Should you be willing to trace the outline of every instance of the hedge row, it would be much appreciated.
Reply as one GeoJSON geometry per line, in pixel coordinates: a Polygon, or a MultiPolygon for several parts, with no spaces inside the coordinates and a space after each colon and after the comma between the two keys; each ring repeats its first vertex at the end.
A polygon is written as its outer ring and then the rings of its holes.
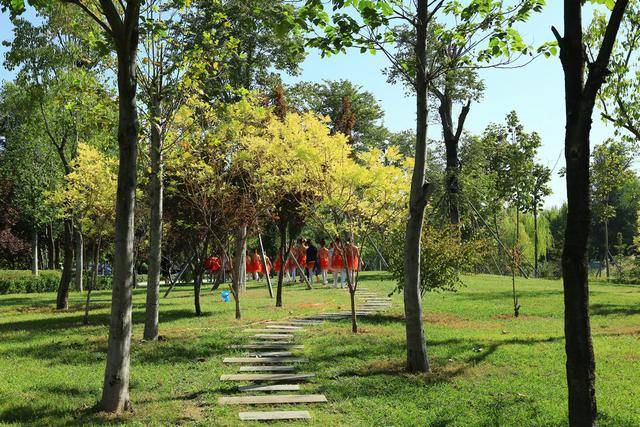
{"type": "MultiPolygon", "coordinates": [[[[0,295],[6,294],[23,293],[36,293],[53,292],[57,291],[60,280],[61,271],[41,271],[38,276],[33,276],[30,271],[20,270],[0,270],[0,295]]],[[[110,276],[99,276],[94,290],[98,290],[111,289],[111,285],[112,281],[110,276]]],[[[88,278],[85,275],[85,284],[88,278]]],[[[75,286],[72,280],[71,287],[75,286]]]]}

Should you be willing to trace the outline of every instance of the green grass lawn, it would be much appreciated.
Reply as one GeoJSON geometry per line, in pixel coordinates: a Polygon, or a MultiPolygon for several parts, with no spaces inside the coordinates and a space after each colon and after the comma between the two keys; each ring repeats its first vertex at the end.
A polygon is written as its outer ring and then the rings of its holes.
{"type": "MultiPolygon", "coordinates": [[[[307,391],[325,393],[329,404],[290,406],[311,410],[313,419],[305,425],[384,426],[446,425],[469,426],[533,426],[566,425],[562,292],[560,281],[520,280],[521,318],[512,318],[510,279],[496,276],[470,276],[465,279],[466,286],[456,293],[430,294],[424,298],[426,336],[433,372],[428,375],[410,375],[404,372],[404,333],[401,296],[393,296],[394,308],[385,314],[360,320],[361,333],[352,335],[349,321],[332,322],[309,328],[301,337],[306,347],[301,352],[310,360],[302,370],[317,373],[318,378],[303,388],[307,391]]],[[[217,406],[218,396],[233,393],[233,385],[217,381],[221,373],[233,373],[237,368],[222,365],[222,358],[235,353],[226,346],[242,341],[246,325],[261,320],[348,308],[347,292],[323,288],[308,291],[299,286],[285,288],[285,309],[276,309],[265,288],[251,283],[244,299],[244,320],[234,321],[234,303],[223,303],[218,294],[203,293],[205,316],[197,318],[193,314],[191,288],[180,288],[161,302],[161,334],[165,340],[153,343],[141,342],[144,313],[144,288],[134,292],[134,337],[131,370],[131,395],[134,411],[122,418],[110,419],[90,410],[99,397],[104,367],[110,292],[96,292],[90,326],[81,326],[83,295],[72,293],[68,312],[53,310],[54,294],[0,295],[0,424],[21,425],[125,424],[130,425],[241,425],[236,413],[245,408],[217,406]]],[[[593,285],[591,291],[592,325],[597,365],[597,393],[601,426],[640,426],[640,287],[593,285]]],[[[362,285],[383,295],[393,290],[394,284],[382,273],[365,273],[362,285]]]]}

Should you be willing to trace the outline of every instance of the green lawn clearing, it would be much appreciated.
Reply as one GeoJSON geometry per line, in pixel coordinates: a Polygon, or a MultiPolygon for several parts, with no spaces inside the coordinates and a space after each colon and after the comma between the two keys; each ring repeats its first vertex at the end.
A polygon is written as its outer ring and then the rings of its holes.
{"type": "MultiPolygon", "coordinates": [[[[299,339],[306,347],[299,352],[310,360],[301,370],[318,374],[303,390],[327,395],[328,404],[290,405],[290,409],[309,409],[312,419],[299,425],[338,426],[545,426],[566,425],[562,287],[560,281],[522,279],[518,282],[522,316],[512,318],[511,278],[479,275],[464,278],[466,286],[455,293],[427,294],[424,299],[425,329],[433,373],[426,375],[408,375],[404,370],[404,332],[401,295],[394,295],[391,311],[360,319],[360,334],[351,334],[348,320],[307,327],[299,339]]],[[[110,299],[110,291],[96,292],[89,326],[82,325],[84,295],[72,292],[69,311],[55,312],[55,294],[16,294],[0,296],[0,425],[74,425],[79,424],[174,425],[242,425],[237,413],[252,407],[219,407],[217,397],[234,393],[234,384],[219,382],[220,374],[237,372],[237,367],[222,364],[223,357],[242,354],[226,347],[246,339],[243,329],[257,321],[348,309],[348,292],[318,287],[310,291],[299,285],[285,287],[285,308],[276,309],[264,285],[251,282],[243,300],[243,321],[234,320],[234,304],[222,302],[219,293],[203,292],[204,317],[194,317],[191,287],[180,287],[161,303],[161,342],[142,342],[145,289],[135,290],[131,377],[132,412],[121,418],[108,418],[92,410],[102,388],[110,299]]],[[[593,285],[591,291],[592,326],[597,364],[597,394],[600,426],[640,426],[640,286],[593,285]]],[[[384,273],[363,273],[361,285],[384,296],[393,290],[394,284],[384,273]]]]}

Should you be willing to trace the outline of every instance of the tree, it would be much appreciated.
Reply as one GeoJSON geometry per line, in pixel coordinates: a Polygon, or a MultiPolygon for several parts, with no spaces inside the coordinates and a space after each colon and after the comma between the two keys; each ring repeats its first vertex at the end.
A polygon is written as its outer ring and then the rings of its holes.
{"type": "Polygon", "coordinates": [[[95,148],[85,143],[79,143],[78,152],[70,164],[71,172],[64,177],[64,184],[49,194],[49,202],[58,208],[60,217],[69,217],[73,220],[80,234],[85,237],[92,243],[93,255],[93,273],[87,291],[84,323],[88,325],[88,315],[91,291],[95,288],[97,279],[97,267],[101,242],[109,237],[113,230],[113,219],[116,189],[115,159],[108,157],[95,148]]]}
{"type": "Polygon", "coordinates": [[[53,212],[45,203],[45,193],[53,188],[60,178],[57,155],[46,140],[39,116],[33,107],[33,92],[29,86],[7,83],[0,94],[0,107],[5,115],[5,138],[0,165],[0,173],[6,181],[11,181],[11,198],[13,205],[21,214],[21,220],[26,223],[30,231],[32,270],[33,275],[38,275],[38,243],[40,233],[53,217],[53,212]]]}
{"type": "MultiPolygon", "coordinates": [[[[321,0],[307,0],[297,19],[293,17],[282,24],[287,25],[297,22],[305,28],[312,26],[320,29],[319,34],[310,40],[310,45],[330,53],[342,52],[351,47],[360,48],[361,52],[380,50],[410,85],[416,96],[416,125],[415,160],[409,199],[405,246],[405,280],[404,293],[407,346],[407,365],[410,372],[428,372],[429,368],[422,322],[422,308],[419,288],[420,278],[420,245],[425,208],[433,191],[433,185],[425,180],[425,158],[427,139],[427,93],[435,76],[428,73],[428,64],[432,59],[427,56],[428,28],[438,13],[449,15],[455,23],[450,32],[453,43],[456,38],[462,41],[477,28],[486,28],[486,35],[482,40],[487,42],[486,49],[479,49],[479,57],[486,59],[513,49],[528,54],[529,48],[523,45],[513,24],[527,19],[531,12],[540,10],[543,4],[537,0],[521,2],[517,8],[503,9],[501,3],[492,1],[486,2],[473,1],[466,7],[455,1],[432,4],[427,0],[419,0],[415,2],[393,2],[387,1],[355,3],[343,0],[332,0],[333,17],[326,13],[321,0]],[[414,35],[415,44],[411,63],[416,64],[413,68],[396,55],[393,33],[398,21],[407,26],[414,35]],[[355,9],[349,13],[341,9],[351,6],[355,9]]],[[[464,55],[468,52],[462,48],[460,53],[464,55]]]]}
{"type": "Polygon", "coordinates": [[[630,169],[632,159],[630,151],[625,143],[609,139],[594,147],[591,164],[591,192],[593,200],[593,210],[596,218],[604,224],[604,257],[607,280],[609,276],[609,260],[611,256],[609,248],[609,221],[615,216],[616,212],[612,199],[614,190],[619,190],[634,177],[633,173],[630,169]]]}
{"type": "MultiPolygon", "coordinates": [[[[640,86],[640,80],[637,75],[638,71],[636,53],[640,44],[640,6],[639,2],[631,1],[620,25],[618,37],[613,46],[608,69],[611,74],[603,84],[602,89],[598,92],[597,100],[601,110],[601,118],[607,122],[614,124],[617,130],[616,135],[636,144],[640,141],[640,121],[638,113],[640,86]]],[[[606,14],[596,10],[592,21],[585,35],[587,53],[591,62],[595,62],[595,54],[607,27],[607,19],[606,14]]]]}
{"type": "MultiPolygon", "coordinates": [[[[69,162],[74,158],[79,134],[92,133],[100,129],[102,122],[95,123],[106,115],[98,110],[110,102],[93,65],[98,57],[89,51],[87,45],[77,34],[91,26],[67,8],[59,4],[43,12],[44,22],[40,25],[34,25],[24,19],[14,18],[15,35],[5,61],[6,67],[19,69],[16,82],[30,92],[32,104],[30,117],[38,123],[45,140],[54,148],[59,157],[59,164],[65,174],[70,172],[69,162]]],[[[64,225],[64,263],[56,303],[57,309],[65,309],[68,304],[69,285],[71,280],[74,255],[74,231],[78,243],[80,240],[71,220],[67,219],[64,225]]],[[[80,268],[76,268],[76,282],[80,290],[82,279],[81,249],[75,253],[80,268]]]]}
{"type": "Polygon", "coordinates": [[[496,179],[496,189],[501,199],[506,201],[516,212],[514,247],[510,256],[511,262],[514,308],[514,315],[518,317],[520,307],[517,296],[515,276],[516,270],[523,271],[519,263],[523,250],[520,244],[520,213],[536,209],[540,201],[533,202],[534,195],[538,195],[544,189],[535,187],[537,178],[544,179],[542,170],[537,171],[538,177],[532,173],[536,170],[535,156],[541,144],[540,136],[536,133],[526,133],[515,112],[511,111],[507,116],[505,125],[490,125],[485,132],[484,138],[488,141],[491,148],[490,165],[496,179]]]}
{"type": "Polygon", "coordinates": [[[292,108],[299,111],[309,110],[330,118],[334,131],[343,131],[350,128],[351,133],[347,134],[356,151],[360,151],[376,147],[381,148],[389,132],[381,123],[384,113],[374,95],[348,80],[326,80],[321,83],[311,83],[303,82],[293,85],[286,90],[287,97],[292,108]]]}
{"type": "Polygon", "coordinates": [[[543,207],[544,198],[550,194],[551,190],[548,184],[550,180],[550,169],[538,163],[535,163],[531,172],[533,179],[531,202],[532,203],[531,210],[533,212],[534,220],[534,274],[537,278],[539,275],[539,269],[538,265],[539,261],[539,235],[538,228],[539,213],[543,207]]]}
{"type": "Polygon", "coordinates": [[[560,58],[564,72],[566,119],[565,148],[567,193],[567,222],[562,260],[565,314],[565,347],[567,359],[566,365],[568,392],[569,424],[573,426],[595,425],[597,414],[595,390],[595,362],[590,327],[587,247],[591,214],[589,192],[590,183],[589,172],[590,145],[589,140],[593,110],[597,95],[609,72],[608,67],[617,34],[629,0],[616,0],[602,36],[600,46],[594,61],[588,61],[583,48],[585,41],[582,25],[582,2],[578,0],[564,0],[564,36],[552,28],[560,49],[560,58]]]}

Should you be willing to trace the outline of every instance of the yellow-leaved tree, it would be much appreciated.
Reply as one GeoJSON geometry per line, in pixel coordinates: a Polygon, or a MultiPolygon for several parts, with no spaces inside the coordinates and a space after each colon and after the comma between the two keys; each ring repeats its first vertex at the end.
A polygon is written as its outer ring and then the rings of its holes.
{"type": "Polygon", "coordinates": [[[332,238],[334,245],[342,256],[344,266],[353,266],[346,275],[351,304],[352,331],[357,333],[357,322],[355,302],[355,293],[357,289],[358,277],[355,258],[359,258],[359,254],[367,241],[371,241],[371,235],[398,220],[405,211],[408,198],[410,172],[412,165],[400,155],[396,147],[390,147],[385,152],[375,149],[359,153],[355,158],[349,151],[336,161],[327,171],[325,190],[320,201],[313,206],[305,206],[308,215],[332,238]]]}
{"type": "Polygon", "coordinates": [[[75,227],[84,238],[91,242],[93,262],[92,278],[88,288],[84,322],[88,324],[88,314],[91,290],[96,287],[100,249],[103,241],[113,235],[113,228],[115,216],[115,201],[117,185],[117,161],[92,146],[82,142],[78,145],[76,157],[70,162],[70,173],[66,174],[62,186],[48,194],[48,201],[57,208],[58,214],[61,218],[72,219],[75,227]]]}

